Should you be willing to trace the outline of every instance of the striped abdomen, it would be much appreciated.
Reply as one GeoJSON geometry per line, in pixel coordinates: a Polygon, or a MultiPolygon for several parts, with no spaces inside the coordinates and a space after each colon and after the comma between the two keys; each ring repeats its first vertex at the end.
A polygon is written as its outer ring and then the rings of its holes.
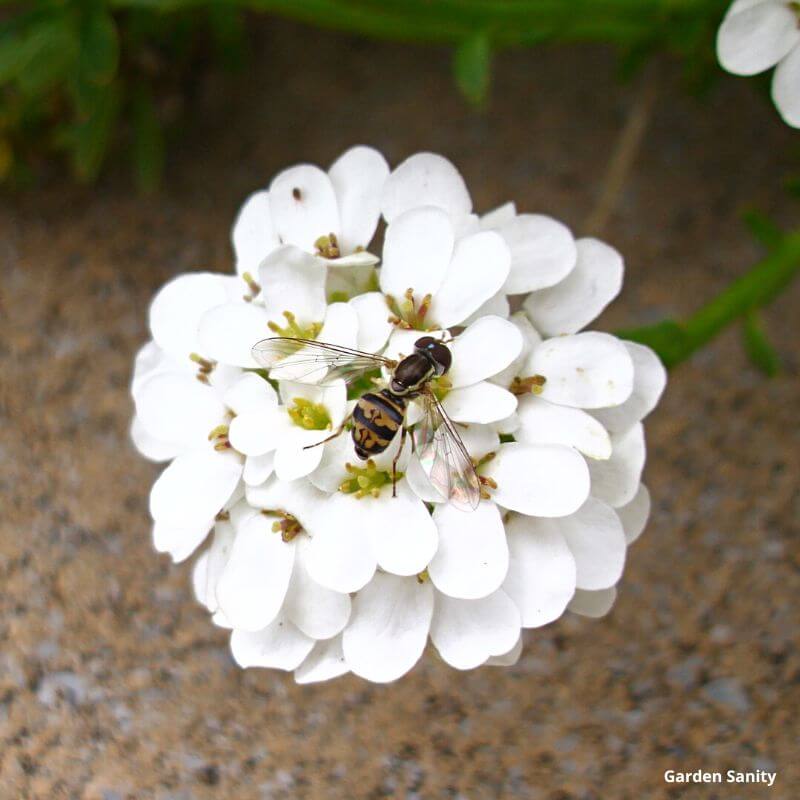
{"type": "Polygon", "coordinates": [[[377,393],[366,393],[359,399],[353,413],[354,424],[352,434],[356,452],[360,458],[365,459],[381,453],[388,447],[404,420],[407,402],[405,398],[394,394],[386,388],[377,393]]]}

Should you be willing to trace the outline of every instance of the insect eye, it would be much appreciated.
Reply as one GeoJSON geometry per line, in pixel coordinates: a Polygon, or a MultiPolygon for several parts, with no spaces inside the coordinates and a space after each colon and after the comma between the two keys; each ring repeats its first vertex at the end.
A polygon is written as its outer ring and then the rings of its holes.
{"type": "Polygon", "coordinates": [[[422,337],[415,342],[415,349],[427,350],[431,350],[437,342],[433,337],[427,336],[426,337],[422,337]]]}
{"type": "Polygon", "coordinates": [[[450,368],[452,361],[452,355],[450,350],[445,346],[437,342],[431,348],[431,356],[441,371],[437,370],[439,375],[446,373],[450,368]]]}

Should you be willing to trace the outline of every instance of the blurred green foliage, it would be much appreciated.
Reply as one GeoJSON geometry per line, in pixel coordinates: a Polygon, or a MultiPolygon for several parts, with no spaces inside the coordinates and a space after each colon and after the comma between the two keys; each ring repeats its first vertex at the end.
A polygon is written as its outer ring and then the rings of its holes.
{"type": "Polygon", "coordinates": [[[35,178],[37,167],[61,153],[79,181],[92,181],[98,174],[113,143],[126,153],[142,190],[157,186],[165,158],[166,132],[180,115],[181,101],[198,64],[229,68],[242,63],[246,50],[244,14],[264,11],[304,22],[375,37],[452,45],[454,80],[468,101],[479,108],[487,102],[493,51],[512,46],[530,46],[546,41],[593,41],[610,43],[621,49],[623,70],[635,69],[653,50],[667,50],[681,55],[693,83],[713,72],[713,36],[728,0],[37,0],[25,3],[0,0],[0,181],[23,186],[35,178]]]}

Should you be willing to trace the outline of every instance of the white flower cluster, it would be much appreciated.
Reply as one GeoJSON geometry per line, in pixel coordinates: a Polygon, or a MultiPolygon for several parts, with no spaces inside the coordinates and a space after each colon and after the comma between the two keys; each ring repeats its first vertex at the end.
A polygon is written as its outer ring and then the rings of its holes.
{"type": "MultiPolygon", "coordinates": [[[[545,215],[518,213],[512,203],[479,217],[459,171],[442,156],[420,152],[391,171],[380,152],[357,146],[341,156],[327,172],[307,164],[289,168],[245,202],[232,229],[238,276],[204,272],[179,275],[160,290],[149,309],[152,338],[137,355],[132,388],[136,411],[131,436],[142,455],[168,464],[151,489],[154,546],[181,562],[210,539],[194,565],[194,591],[217,625],[231,629],[231,650],[238,664],[292,670],[298,683],[321,681],[349,672],[380,683],[399,678],[419,660],[429,637],[441,657],[456,669],[515,664],[521,650],[521,629],[540,627],[569,611],[597,618],[611,609],[629,545],[640,535],[649,513],[649,495],[640,478],[646,456],[642,420],[655,406],[665,386],[665,370],[651,350],[604,333],[582,331],[621,290],[624,261],[614,249],[594,238],[575,240],[566,226],[545,215]],[[348,432],[313,448],[348,420],[356,393],[342,383],[324,387],[272,379],[252,358],[252,345],[268,336],[293,336],[399,357],[423,334],[451,338],[452,369],[437,381],[436,393],[458,430],[482,480],[482,500],[474,512],[459,510],[431,489],[408,442],[398,455],[399,434],[384,453],[367,462],[358,459],[348,432]],[[392,497],[391,461],[399,455],[399,481],[392,497]],[[380,259],[374,245],[381,218],[386,223],[380,259]]],[[[406,424],[418,423],[420,415],[411,403],[406,424]]]]}
{"type": "Polygon", "coordinates": [[[772,98],[784,121],[792,127],[800,128],[800,8],[797,3],[786,0],[735,0],[729,8],[717,34],[717,56],[724,69],[736,75],[751,76],[776,67],[772,80],[772,98]]]}

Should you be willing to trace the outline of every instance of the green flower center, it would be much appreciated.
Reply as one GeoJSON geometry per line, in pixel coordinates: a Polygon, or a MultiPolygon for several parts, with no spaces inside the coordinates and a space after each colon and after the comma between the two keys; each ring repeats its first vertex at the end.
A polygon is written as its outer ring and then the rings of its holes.
{"type": "Polygon", "coordinates": [[[321,404],[316,404],[305,398],[298,397],[293,399],[293,405],[287,409],[288,413],[294,424],[307,430],[330,430],[332,427],[331,419],[327,408],[321,404]]]}
{"type": "Polygon", "coordinates": [[[430,386],[431,390],[439,402],[442,402],[452,389],[452,381],[446,376],[441,376],[434,379],[430,382],[430,386]]]}
{"type": "Polygon", "coordinates": [[[437,330],[438,326],[427,324],[426,317],[432,302],[432,294],[426,294],[419,302],[415,301],[413,288],[408,288],[404,294],[403,299],[399,301],[391,295],[386,296],[387,304],[392,313],[388,320],[393,324],[402,329],[426,331],[437,330]]]}
{"type": "Polygon", "coordinates": [[[322,322],[312,322],[305,326],[298,323],[294,314],[288,310],[281,313],[287,321],[287,325],[283,327],[272,321],[268,322],[269,329],[280,336],[286,337],[312,340],[316,339],[322,327],[322,322]]]}
{"type": "MultiPolygon", "coordinates": [[[[372,459],[368,459],[365,467],[358,467],[348,462],[345,467],[350,476],[339,486],[342,493],[353,494],[359,499],[368,495],[377,498],[384,487],[392,485],[392,479],[391,472],[384,470],[379,470],[372,459]]],[[[396,476],[398,480],[405,474],[397,471],[396,476]]]]}

